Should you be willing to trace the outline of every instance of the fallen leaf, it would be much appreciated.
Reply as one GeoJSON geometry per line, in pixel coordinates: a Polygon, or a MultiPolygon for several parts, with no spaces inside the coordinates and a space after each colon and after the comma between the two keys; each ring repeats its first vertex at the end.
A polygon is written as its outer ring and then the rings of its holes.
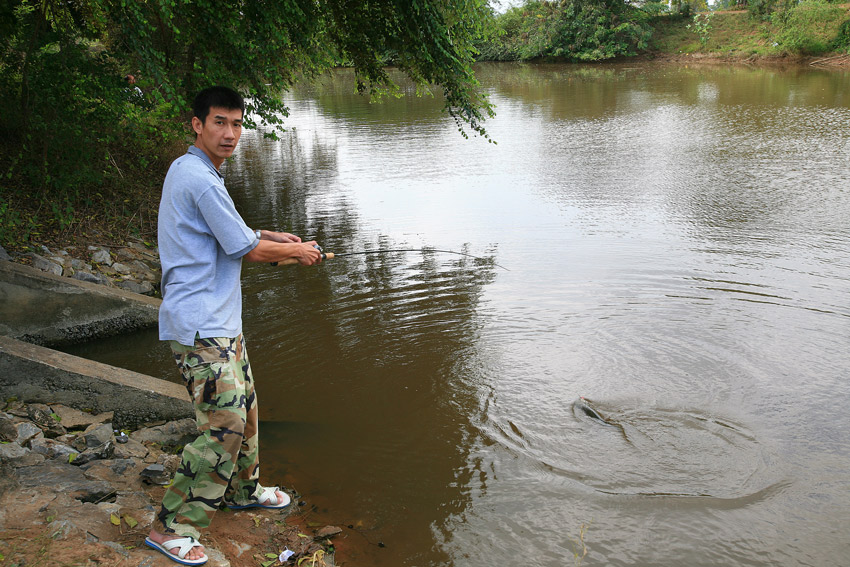
{"type": "Polygon", "coordinates": [[[131,516],[125,514],[123,517],[124,520],[131,529],[136,527],[137,524],[138,526],[138,521],[136,520],[131,516]]]}
{"type": "Polygon", "coordinates": [[[114,513],[110,515],[110,521],[113,525],[118,526],[120,526],[120,522],[121,522],[120,518],[115,514],[114,513]]]}

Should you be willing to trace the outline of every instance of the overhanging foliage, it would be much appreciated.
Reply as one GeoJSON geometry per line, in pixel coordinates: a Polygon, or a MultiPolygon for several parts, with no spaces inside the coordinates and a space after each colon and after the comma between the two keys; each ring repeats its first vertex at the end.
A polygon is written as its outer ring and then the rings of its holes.
{"type": "Polygon", "coordinates": [[[280,125],[288,112],[280,95],[295,82],[341,64],[355,67],[358,90],[375,95],[397,91],[384,66],[398,65],[423,91],[435,86],[444,94],[446,111],[456,119],[463,134],[467,128],[486,137],[483,121],[493,113],[473,74],[474,44],[490,11],[485,0],[243,0],[239,2],[207,0],[0,0],[0,87],[5,98],[0,121],[8,135],[0,143],[5,156],[0,167],[0,238],[20,220],[8,215],[15,202],[35,197],[52,210],[52,220],[67,226],[80,206],[110,200],[109,192],[131,179],[144,176],[161,156],[162,144],[182,135],[180,123],[196,90],[212,84],[232,85],[250,97],[248,120],[280,125]],[[124,76],[132,75],[137,82],[128,85],[124,76]]]}

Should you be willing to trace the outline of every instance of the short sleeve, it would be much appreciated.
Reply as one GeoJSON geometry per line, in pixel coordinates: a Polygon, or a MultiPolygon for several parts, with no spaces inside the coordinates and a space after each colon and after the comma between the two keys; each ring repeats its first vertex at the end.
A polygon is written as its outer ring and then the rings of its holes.
{"type": "Polygon", "coordinates": [[[224,252],[229,257],[238,258],[243,256],[256,247],[259,242],[254,231],[249,228],[236,210],[232,200],[223,187],[210,186],[198,199],[198,209],[224,252]]]}

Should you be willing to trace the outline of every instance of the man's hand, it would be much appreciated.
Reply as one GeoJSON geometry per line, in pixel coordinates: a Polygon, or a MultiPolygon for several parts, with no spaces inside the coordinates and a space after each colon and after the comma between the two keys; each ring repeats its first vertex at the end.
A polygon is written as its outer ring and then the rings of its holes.
{"type": "Polygon", "coordinates": [[[261,230],[261,240],[268,240],[281,243],[301,243],[301,238],[290,233],[261,230]]]}
{"type": "Polygon", "coordinates": [[[262,238],[256,247],[245,255],[244,259],[251,262],[276,263],[286,264],[297,263],[307,266],[317,264],[322,261],[322,253],[316,246],[316,241],[303,242],[296,236],[286,233],[262,231],[262,238]],[[278,240],[278,238],[284,239],[291,238],[297,239],[295,241],[287,240],[278,240]],[[274,234],[274,238],[267,236],[274,234]]]}
{"type": "Polygon", "coordinates": [[[318,247],[316,241],[310,241],[306,243],[301,243],[297,246],[300,253],[297,257],[299,263],[303,265],[313,265],[322,262],[322,252],[318,247]]]}

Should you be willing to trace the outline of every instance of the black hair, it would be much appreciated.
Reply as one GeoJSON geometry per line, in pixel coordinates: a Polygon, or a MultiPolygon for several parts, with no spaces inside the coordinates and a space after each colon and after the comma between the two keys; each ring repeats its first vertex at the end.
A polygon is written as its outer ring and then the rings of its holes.
{"type": "Polygon", "coordinates": [[[240,109],[244,116],[245,104],[243,97],[237,92],[229,87],[221,86],[213,86],[200,91],[195,97],[193,105],[193,113],[203,124],[212,107],[220,107],[229,110],[240,109]]]}

